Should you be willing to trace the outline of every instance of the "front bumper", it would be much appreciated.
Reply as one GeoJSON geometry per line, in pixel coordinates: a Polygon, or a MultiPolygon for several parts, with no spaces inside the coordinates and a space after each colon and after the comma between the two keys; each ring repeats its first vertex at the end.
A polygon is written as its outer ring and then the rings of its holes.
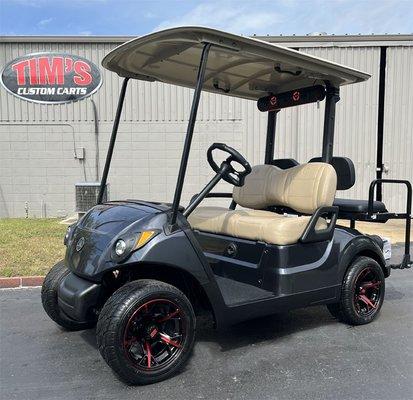
{"type": "Polygon", "coordinates": [[[94,309],[98,306],[101,292],[101,285],[89,281],[79,277],[71,272],[62,281],[58,289],[58,303],[61,311],[69,317],[80,322],[88,322],[95,319],[94,309]]]}

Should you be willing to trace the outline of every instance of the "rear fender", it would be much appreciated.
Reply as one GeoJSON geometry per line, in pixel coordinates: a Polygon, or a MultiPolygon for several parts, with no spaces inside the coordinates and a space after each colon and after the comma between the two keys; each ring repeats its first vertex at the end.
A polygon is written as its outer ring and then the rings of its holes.
{"type": "Polygon", "coordinates": [[[338,271],[340,278],[340,282],[342,282],[347,271],[352,262],[358,257],[362,256],[366,256],[372,258],[379,263],[382,268],[385,275],[387,278],[390,274],[390,270],[386,266],[386,262],[383,255],[382,251],[378,245],[373,239],[369,237],[364,235],[360,235],[353,238],[345,247],[341,253],[339,260],[339,267],[338,271]]]}

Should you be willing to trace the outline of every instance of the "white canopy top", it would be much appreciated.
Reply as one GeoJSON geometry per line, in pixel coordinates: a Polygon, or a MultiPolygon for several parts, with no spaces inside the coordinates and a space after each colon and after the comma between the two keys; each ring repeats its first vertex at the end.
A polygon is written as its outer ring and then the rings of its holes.
{"type": "Polygon", "coordinates": [[[203,47],[205,43],[212,43],[207,65],[203,89],[210,92],[225,94],[237,97],[256,100],[271,93],[275,94],[286,91],[314,85],[328,81],[337,86],[364,81],[371,77],[367,73],[287,48],[252,38],[240,36],[212,29],[200,27],[180,27],[160,31],[131,40],[119,46],[106,55],[102,62],[103,67],[116,73],[120,76],[150,81],[158,81],[193,88],[196,83],[197,73],[203,47]]]}

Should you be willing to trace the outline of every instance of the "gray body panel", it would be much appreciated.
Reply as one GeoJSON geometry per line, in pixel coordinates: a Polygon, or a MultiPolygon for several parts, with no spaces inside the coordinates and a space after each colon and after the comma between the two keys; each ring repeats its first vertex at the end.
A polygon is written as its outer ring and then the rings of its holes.
{"type": "Polygon", "coordinates": [[[169,208],[165,205],[151,207],[138,201],[132,204],[127,202],[97,206],[81,221],[70,237],[66,258],[66,265],[75,275],[100,286],[109,272],[116,270],[132,270],[139,277],[139,267],[151,265],[160,265],[187,272],[201,285],[209,300],[218,326],[224,326],[252,318],[300,307],[338,301],[341,283],[348,266],[357,255],[364,254],[372,256],[385,268],[385,263],[379,246],[369,237],[347,228],[336,227],[333,240],[309,244],[301,243],[284,246],[278,246],[225,236],[195,231],[191,229],[184,217],[179,213],[177,228],[172,232],[167,231],[169,208]],[[157,229],[161,232],[142,248],[134,252],[123,262],[115,262],[111,256],[113,246],[117,239],[148,229],[157,229]],[[111,215],[110,234],[101,230],[108,225],[103,220],[108,209],[118,216],[118,233],[111,215]],[[87,240],[81,252],[76,252],[76,243],[82,235],[87,240]],[[129,213],[135,222],[127,222],[129,213]]]}

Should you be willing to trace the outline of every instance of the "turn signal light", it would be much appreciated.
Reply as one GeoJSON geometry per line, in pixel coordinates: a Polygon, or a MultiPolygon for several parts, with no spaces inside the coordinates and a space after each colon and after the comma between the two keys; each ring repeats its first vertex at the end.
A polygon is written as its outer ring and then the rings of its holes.
{"type": "Polygon", "coordinates": [[[144,246],[145,245],[154,237],[159,233],[159,231],[151,230],[147,230],[149,231],[145,231],[141,232],[136,241],[136,243],[134,247],[134,250],[136,250],[144,246]]]}

